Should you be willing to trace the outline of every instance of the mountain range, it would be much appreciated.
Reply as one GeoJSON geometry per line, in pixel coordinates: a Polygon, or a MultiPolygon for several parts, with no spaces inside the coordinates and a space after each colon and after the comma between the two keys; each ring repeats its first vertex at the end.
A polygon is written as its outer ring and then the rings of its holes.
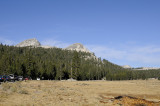
{"type": "MultiPolygon", "coordinates": [[[[23,41],[16,45],[16,47],[29,47],[27,46],[35,47],[50,48],[55,48],[55,47],[43,45],[41,45],[39,41],[35,38],[31,39],[28,39],[23,41]]],[[[81,51],[82,52],[91,53],[89,50],[80,43],[77,43],[73,44],[65,48],[62,49],[69,50],[76,50],[77,52],[81,51]]]]}
{"type": "MultiPolygon", "coordinates": [[[[50,48],[57,48],[52,46],[41,45],[41,43],[35,38],[31,39],[28,39],[23,41],[16,45],[16,47],[29,47],[29,46],[34,47],[38,47],[47,48],[45,49],[50,48]]],[[[98,60],[98,59],[94,54],[93,56],[93,52],[89,51],[83,44],[79,43],[74,43],[76,44],[73,44],[65,48],[62,49],[67,50],[74,50],[78,52],[81,51],[82,52],[91,53],[91,57],[87,57],[90,58],[94,58],[98,60]]],[[[122,65],[124,66],[120,66],[126,69],[130,69],[143,70],[144,70],[159,69],[160,69],[160,68],[150,67],[146,67],[134,68],[128,65],[122,65]]]]}

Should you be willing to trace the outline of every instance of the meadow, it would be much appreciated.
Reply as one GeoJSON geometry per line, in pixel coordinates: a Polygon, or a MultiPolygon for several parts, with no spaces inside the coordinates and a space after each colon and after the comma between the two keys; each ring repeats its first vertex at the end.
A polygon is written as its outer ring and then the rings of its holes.
{"type": "Polygon", "coordinates": [[[125,106],[159,106],[160,104],[160,81],[153,79],[155,80],[138,80],[116,81],[64,81],[58,81],[42,80],[38,81],[34,80],[10,83],[11,82],[1,84],[0,87],[0,106],[54,106],[125,106]]]}

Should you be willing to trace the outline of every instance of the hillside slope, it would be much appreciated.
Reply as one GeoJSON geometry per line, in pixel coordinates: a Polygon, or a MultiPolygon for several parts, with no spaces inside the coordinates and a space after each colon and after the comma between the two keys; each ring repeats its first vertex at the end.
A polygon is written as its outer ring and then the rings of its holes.
{"type": "Polygon", "coordinates": [[[108,80],[124,80],[139,79],[154,78],[158,78],[160,75],[160,70],[135,71],[126,69],[125,69],[104,59],[105,60],[98,59],[98,60],[91,58],[86,59],[86,57],[91,57],[92,55],[91,53],[81,52],[72,51],[68,50],[64,50],[59,48],[52,48],[46,49],[39,47],[34,48],[26,47],[20,47],[22,48],[11,46],[6,46],[1,44],[0,47],[0,75],[17,74],[25,77],[29,76],[33,78],[31,79],[35,79],[38,77],[46,79],[60,79],[58,80],[73,78],[79,80],[99,80],[103,78],[105,78],[108,80]]]}

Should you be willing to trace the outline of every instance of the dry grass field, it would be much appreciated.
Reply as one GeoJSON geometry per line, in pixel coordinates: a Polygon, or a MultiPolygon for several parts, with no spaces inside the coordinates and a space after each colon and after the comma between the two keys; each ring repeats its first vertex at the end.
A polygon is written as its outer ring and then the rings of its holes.
{"type": "Polygon", "coordinates": [[[132,81],[26,81],[11,83],[5,83],[0,85],[0,106],[160,106],[160,81],[156,80],[149,80],[145,81],[141,80],[136,80],[132,81]]]}

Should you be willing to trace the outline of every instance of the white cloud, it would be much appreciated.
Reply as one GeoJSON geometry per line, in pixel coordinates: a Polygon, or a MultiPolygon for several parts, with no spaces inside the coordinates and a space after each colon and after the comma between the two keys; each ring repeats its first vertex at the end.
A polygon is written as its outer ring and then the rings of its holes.
{"type": "MultiPolygon", "coordinates": [[[[125,45],[113,46],[95,45],[84,45],[92,52],[94,52],[97,57],[101,57],[103,60],[103,58],[113,62],[114,64],[115,60],[117,62],[116,64],[122,65],[123,63],[127,63],[127,65],[131,65],[133,64],[137,66],[137,64],[141,66],[141,65],[150,66],[160,66],[160,47],[153,45],[142,46],[138,46],[135,44],[129,44],[125,45]]],[[[40,42],[42,43],[40,44],[44,45],[53,46],[61,48],[65,48],[72,44],[70,43],[66,43],[62,41],[54,40],[50,39],[46,39],[40,42]]],[[[2,38],[0,38],[0,43],[10,45],[15,45],[16,43],[14,41],[2,38]]]]}
{"type": "Polygon", "coordinates": [[[3,38],[0,38],[0,43],[8,45],[15,45],[17,43],[15,42],[14,41],[3,38]]]}
{"type": "Polygon", "coordinates": [[[136,51],[141,53],[145,53],[143,52],[148,53],[159,53],[160,52],[160,48],[152,45],[153,46],[146,46],[136,47],[138,46],[132,47],[132,51],[136,51]]]}
{"type": "Polygon", "coordinates": [[[65,43],[61,41],[49,39],[45,39],[47,40],[43,40],[41,43],[42,45],[53,46],[61,48],[65,48],[70,45],[69,43],[65,43]]]}
{"type": "Polygon", "coordinates": [[[153,46],[128,46],[130,45],[126,46],[126,45],[123,47],[117,48],[119,47],[110,47],[98,45],[87,45],[88,49],[95,53],[98,57],[100,57],[110,60],[120,60],[118,61],[123,62],[125,61],[134,63],[149,64],[147,65],[151,64],[157,66],[155,65],[160,65],[160,47],[155,46],[151,45],[153,46]]]}
{"type": "Polygon", "coordinates": [[[99,57],[105,58],[109,58],[122,59],[123,57],[126,53],[126,52],[121,50],[117,50],[113,48],[103,46],[91,45],[87,45],[88,49],[93,52],[99,57]]]}

